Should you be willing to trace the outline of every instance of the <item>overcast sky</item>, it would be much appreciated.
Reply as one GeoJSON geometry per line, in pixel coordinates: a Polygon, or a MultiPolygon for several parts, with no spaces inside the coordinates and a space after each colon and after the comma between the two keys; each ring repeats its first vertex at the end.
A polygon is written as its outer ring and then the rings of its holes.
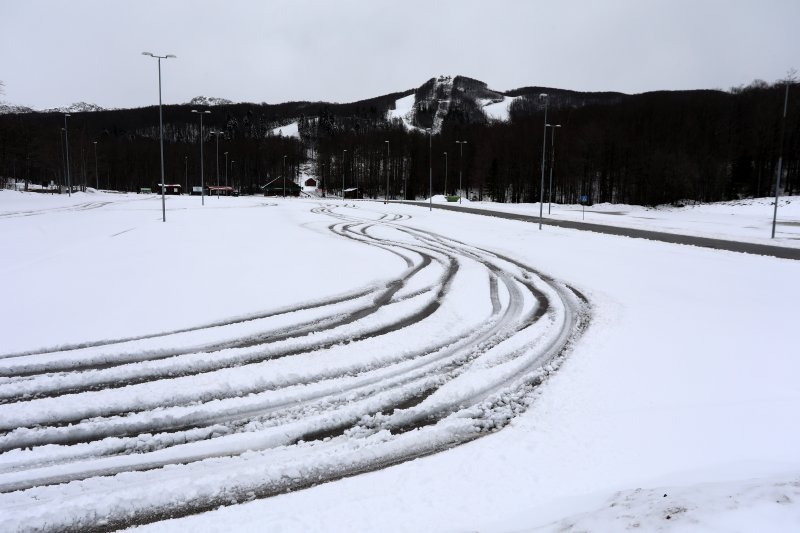
{"type": "Polygon", "coordinates": [[[534,85],[580,90],[609,90],[633,93],[659,89],[728,88],[761,79],[771,82],[784,77],[790,67],[800,68],[800,0],[460,0],[329,0],[3,0],[0,10],[0,78],[5,84],[4,101],[41,109],[85,101],[107,107],[136,107],[158,103],[156,60],[140,55],[144,51],[178,56],[162,62],[164,103],[181,103],[201,94],[241,101],[276,103],[293,100],[320,100],[347,102],[416,87],[438,74],[463,75],[479,79],[498,91],[534,85]]]}

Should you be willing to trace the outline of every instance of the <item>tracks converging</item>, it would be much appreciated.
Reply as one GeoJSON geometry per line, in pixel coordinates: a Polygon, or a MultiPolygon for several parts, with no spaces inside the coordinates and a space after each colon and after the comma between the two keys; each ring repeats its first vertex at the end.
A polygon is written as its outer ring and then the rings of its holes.
{"type": "Polygon", "coordinates": [[[403,268],[382,281],[330,298],[177,330],[130,338],[97,341],[0,355],[0,506],[16,509],[0,527],[37,530],[106,530],[204,511],[221,505],[261,498],[375,469],[446,449],[502,428],[530,404],[535,387],[553,370],[588,322],[589,304],[579,292],[508,257],[408,225],[408,216],[341,209],[322,204],[311,211],[331,218],[327,229],[335,235],[395,256],[403,268]]]}

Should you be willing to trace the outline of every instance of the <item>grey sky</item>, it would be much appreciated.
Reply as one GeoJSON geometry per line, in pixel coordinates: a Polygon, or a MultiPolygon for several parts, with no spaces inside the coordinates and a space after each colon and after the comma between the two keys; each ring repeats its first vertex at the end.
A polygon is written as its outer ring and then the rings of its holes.
{"type": "Polygon", "coordinates": [[[181,103],[198,95],[222,97],[237,101],[278,103],[293,100],[322,100],[348,102],[415,87],[436,74],[460,74],[483,80],[499,91],[532,84],[578,90],[612,90],[632,93],[659,89],[726,88],[748,83],[757,78],[773,81],[782,78],[790,67],[800,68],[800,0],[546,0],[406,0],[402,1],[220,0],[4,0],[0,8],[0,80],[5,81],[5,101],[37,108],[58,107],[82,100],[106,107],[137,107],[158,102],[156,60],[141,55],[142,50],[179,56],[162,64],[164,103],[181,103]]]}

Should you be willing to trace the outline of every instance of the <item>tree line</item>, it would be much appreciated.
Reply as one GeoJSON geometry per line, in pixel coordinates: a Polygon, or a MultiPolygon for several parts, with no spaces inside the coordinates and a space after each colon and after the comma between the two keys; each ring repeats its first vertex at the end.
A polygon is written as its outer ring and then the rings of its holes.
{"type": "MultiPolygon", "coordinates": [[[[216,184],[218,138],[220,177],[247,194],[284,173],[295,178],[304,164],[316,175],[325,194],[339,194],[341,188],[357,187],[363,197],[382,198],[387,193],[394,198],[425,198],[429,194],[457,194],[459,187],[470,198],[503,202],[537,202],[541,192],[560,203],[576,203],[585,195],[590,201],[647,205],[685,201],[716,201],[773,194],[785,85],[758,82],[732,90],[666,91],[629,95],[618,93],[578,93],[526,87],[505,94],[517,97],[511,105],[509,122],[488,121],[469,98],[451,105],[441,130],[429,136],[424,129],[406,128],[400,120],[387,120],[387,113],[396,99],[412,94],[412,90],[348,104],[293,102],[282,104],[233,104],[210,107],[203,121],[205,183],[216,184]],[[546,172],[553,168],[553,191],[539,189],[545,112],[539,92],[550,93],[547,121],[562,127],[547,133],[546,172]],[[297,120],[301,139],[272,135],[274,128],[297,120]]],[[[70,175],[73,183],[129,192],[160,182],[158,107],[74,114],[68,118],[70,175]]],[[[0,176],[42,184],[64,182],[66,173],[66,147],[63,115],[56,112],[0,115],[0,176]]],[[[167,182],[196,187],[200,181],[199,120],[189,105],[164,105],[165,174],[167,182]]],[[[796,83],[790,87],[789,107],[782,151],[784,162],[781,186],[785,194],[796,194],[800,188],[800,94],[796,83]]]]}

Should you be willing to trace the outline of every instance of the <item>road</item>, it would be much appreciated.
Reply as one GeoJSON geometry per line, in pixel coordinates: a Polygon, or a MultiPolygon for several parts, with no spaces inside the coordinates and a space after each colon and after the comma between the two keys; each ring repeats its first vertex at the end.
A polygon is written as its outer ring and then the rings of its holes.
{"type": "MultiPolygon", "coordinates": [[[[670,243],[695,246],[707,248],[796,260],[800,260],[800,248],[792,248],[703,237],[605,225],[574,221],[559,220],[543,218],[543,225],[555,226],[564,228],[595,232],[604,234],[646,239],[670,243]]],[[[432,204],[433,208],[534,223],[539,223],[539,217],[450,204],[432,204]]],[[[431,205],[427,202],[406,201],[401,203],[428,208],[431,205]]]]}

